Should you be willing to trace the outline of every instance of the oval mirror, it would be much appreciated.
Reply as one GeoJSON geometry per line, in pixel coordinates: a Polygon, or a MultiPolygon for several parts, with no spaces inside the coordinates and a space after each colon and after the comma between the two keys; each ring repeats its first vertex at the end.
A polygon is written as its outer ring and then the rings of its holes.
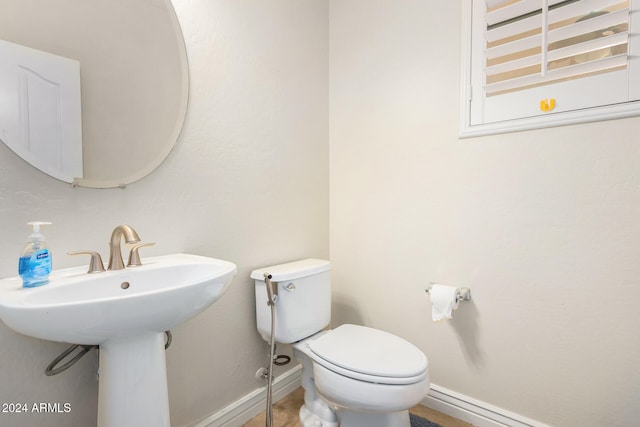
{"type": "Polygon", "coordinates": [[[80,63],[82,175],[74,180],[76,185],[97,188],[121,187],[140,179],[158,167],[170,152],[178,138],[186,114],[188,91],[188,69],[186,52],[180,27],[170,0],[56,0],[3,0],[0,9],[0,39],[77,61],[80,63]]]}

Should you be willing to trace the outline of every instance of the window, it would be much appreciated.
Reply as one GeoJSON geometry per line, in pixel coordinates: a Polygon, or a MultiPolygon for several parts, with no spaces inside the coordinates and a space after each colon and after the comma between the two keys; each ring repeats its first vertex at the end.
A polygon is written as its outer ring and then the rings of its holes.
{"type": "Polygon", "coordinates": [[[464,42],[463,55],[462,121],[461,132],[462,137],[640,115],[640,41],[636,39],[640,32],[640,0],[465,0],[464,42]]]}

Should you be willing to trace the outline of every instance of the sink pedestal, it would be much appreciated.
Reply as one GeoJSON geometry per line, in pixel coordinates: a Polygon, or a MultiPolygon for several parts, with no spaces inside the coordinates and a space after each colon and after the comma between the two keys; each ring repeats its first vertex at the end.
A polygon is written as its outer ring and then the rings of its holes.
{"type": "Polygon", "coordinates": [[[145,332],[136,335],[115,337],[100,344],[99,371],[98,427],[138,427],[143,426],[166,427],[170,426],[165,354],[165,332],[145,332]]]}

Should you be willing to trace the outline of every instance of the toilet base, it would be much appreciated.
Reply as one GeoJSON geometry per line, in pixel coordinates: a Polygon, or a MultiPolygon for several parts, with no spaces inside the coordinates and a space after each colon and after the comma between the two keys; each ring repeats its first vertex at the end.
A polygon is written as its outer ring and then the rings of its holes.
{"type": "Polygon", "coordinates": [[[370,413],[336,410],[339,422],[334,422],[323,419],[313,413],[304,405],[300,409],[300,424],[304,427],[387,427],[391,426],[398,427],[410,427],[409,411],[392,412],[382,413],[370,413]]]}
{"type": "Polygon", "coordinates": [[[336,413],[339,421],[332,421],[324,419],[313,413],[304,404],[299,411],[300,420],[302,427],[397,427],[410,427],[410,419],[408,410],[389,413],[367,413],[337,410],[336,413]]]}
{"type": "Polygon", "coordinates": [[[338,410],[339,426],[344,427],[410,427],[410,419],[408,410],[386,413],[369,413],[346,411],[342,411],[338,410]]]}
{"type": "Polygon", "coordinates": [[[300,409],[299,414],[300,423],[302,427],[338,427],[341,425],[336,421],[330,421],[336,418],[332,416],[328,417],[331,419],[324,419],[319,416],[308,409],[305,403],[300,409]]]}

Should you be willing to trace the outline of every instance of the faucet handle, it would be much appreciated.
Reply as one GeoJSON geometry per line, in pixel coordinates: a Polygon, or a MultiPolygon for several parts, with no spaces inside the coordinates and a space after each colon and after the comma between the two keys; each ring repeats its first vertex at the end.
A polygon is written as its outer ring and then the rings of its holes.
{"type": "Polygon", "coordinates": [[[76,251],[68,252],[69,255],[80,255],[84,254],[91,255],[91,258],[88,273],[91,274],[104,272],[105,270],[100,254],[98,252],[89,250],[82,250],[80,251],[76,251]]]}
{"type": "Polygon", "coordinates": [[[142,265],[139,254],[139,249],[143,247],[151,246],[155,245],[155,242],[151,242],[149,243],[143,243],[137,244],[132,247],[130,251],[128,260],[127,267],[136,267],[142,265]]]}

